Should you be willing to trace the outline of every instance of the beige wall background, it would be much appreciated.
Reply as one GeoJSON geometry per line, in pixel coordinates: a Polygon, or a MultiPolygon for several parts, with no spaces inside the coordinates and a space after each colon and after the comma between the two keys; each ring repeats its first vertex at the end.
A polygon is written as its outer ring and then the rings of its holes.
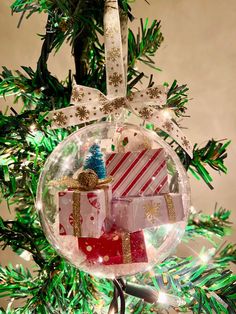
{"type": "MultiPolygon", "coordinates": [[[[191,117],[182,123],[187,127],[186,133],[193,141],[204,145],[209,138],[221,139],[228,138],[232,140],[226,163],[228,167],[228,175],[213,173],[215,190],[211,191],[202,181],[191,178],[193,206],[205,212],[212,212],[216,202],[220,205],[232,211],[232,222],[236,220],[235,195],[236,115],[236,0],[149,0],[150,6],[143,0],[137,0],[132,4],[134,16],[138,19],[133,23],[132,28],[138,27],[140,17],[147,18],[151,21],[156,18],[162,20],[162,30],[165,36],[165,40],[156,57],[157,66],[161,68],[163,72],[154,72],[155,81],[159,83],[166,81],[171,83],[175,78],[180,83],[187,83],[190,89],[189,95],[192,99],[190,103],[188,112],[191,117]]],[[[4,65],[11,69],[18,69],[22,65],[31,65],[34,69],[40,52],[41,40],[36,34],[44,32],[45,15],[35,15],[28,20],[24,20],[20,29],[16,28],[19,18],[19,14],[12,17],[9,7],[12,1],[6,0],[0,2],[0,65],[4,65]]],[[[69,47],[65,45],[58,54],[50,57],[50,70],[63,80],[69,69],[74,69],[69,47]]],[[[0,260],[2,265],[22,263],[30,267],[30,263],[16,256],[9,248],[0,253],[0,260]]],[[[181,245],[176,253],[183,254],[193,254],[186,245],[181,245]]],[[[7,105],[12,106],[12,101],[8,98],[6,102],[0,100],[0,104],[2,108],[7,105]]],[[[10,214],[3,205],[1,209],[1,215],[7,218],[10,214]]],[[[193,245],[196,252],[203,241],[199,240],[193,245]]],[[[235,241],[235,224],[234,233],[228,240],[235,241]]],[[[146,73],[152,73],[151,69],[145,68],[146,73]]],[[[0,306],[4,302],[0,300],[0,306]]]]}

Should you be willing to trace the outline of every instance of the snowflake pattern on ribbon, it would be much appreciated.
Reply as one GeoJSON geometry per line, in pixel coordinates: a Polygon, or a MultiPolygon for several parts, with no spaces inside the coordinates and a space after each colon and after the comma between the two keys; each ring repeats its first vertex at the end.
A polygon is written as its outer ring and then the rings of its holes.
{"type": "Polygon", "coordinates": [[[67,116],[61,111],[57,112],[55,112],[53,116],[53,122],[55,122],[58,126],[62,126],[66,125],[68,117],[67,119],[67,116]]]}
{"type": "Polygon", "coordinates": [[[139,115],[144,119],[149,119],[153,114],[152,108],[150,107],[146,107],[142,108],[139,112],[139,115]]]}
{"type": "Polygon", "coordinates": [[[153,87],[155,88],[149,88],[146,93],[148,94],[146,95],[149,95],[151,99],[159,99],[162,93],[162,91],[157,87],[153,87]]]}
{"type": "Polygon", "coordinates": [[[72,93],[72,100],[75,101],[80,101],[84,98],[85,94],[83,88],[78,89],[75,87],[74,86],[72,93]]]}
{"type": "Polygon", "coordinates": [[[83,107],[77,107],[76,110],[75,116],[80,118],[83,122],[83,120],[87,120],[89,118],[89,114],[90,114],[89,110],[87,110],[85,106],[81,106],[83,107]]]}
{"type": "Polygon", "coordinates": [[[120,51],[118,48],[114,47],[109,51],[108,50],[107,56],[108,54],[108,60],[113,61],[111,62],[115,62],[117,59],[118,58],[121,56],[120,51]]]}
{"type": "Polygon", "coordinates": [[[107,101],[103,103],[102,104],[100,107],[100,111],[104,113],[105,114],[109,114],[113,112],[113,110],[112,103],[107,101]]]}
{"type": "Polygon", "coordinates": [[[117,73],[118,72],[114,72],[113,74],[109,76],[109,85],[114,85],[112,86],[117,87],[123,82],[122,75],[117,73]]]}
{"type": "Polygon", "coordinates": [[[168,121],[165,121],[162,126],[167,132],[169,132],[173,131],[173,126],[172,122],[168,121]]]}
{"type": "Polygon", "coordinates": [[[186,149],[190,149],[190,142],[185,136],[181,137],[182,143],[182,144],[186,149]]]}

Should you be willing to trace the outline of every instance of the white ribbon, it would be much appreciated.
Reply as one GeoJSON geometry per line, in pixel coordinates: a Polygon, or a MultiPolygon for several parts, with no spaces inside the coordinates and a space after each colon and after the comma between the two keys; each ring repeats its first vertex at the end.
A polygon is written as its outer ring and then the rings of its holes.
{"type": "Polygon", "coordinates": [[[107,92],[107,96],[98,90],[93,88],[79,85],[75,85],[72,92],[71,101],[72,106],[56,110],[49,112],[47,118],[52,120],[52,128],[66,127],[94,120],[97,120],[112,114],[120,113],[124,107],[143,119],[153,123],[155,127],[160,129],[168,134],[192,157],[193,148],[190,142],[183,133],[181,129],[171,120],[163,116],[161,108],[165,105],[167,97],[167,90],[161,85],[156,86],[132,93],[126,98],[126,92],[127,84],[126,80],[127,64],[127,16],[123,14],[119,17],[118,0],[106,0],[105,4],[104,23],[105,47],[107,92]]]}

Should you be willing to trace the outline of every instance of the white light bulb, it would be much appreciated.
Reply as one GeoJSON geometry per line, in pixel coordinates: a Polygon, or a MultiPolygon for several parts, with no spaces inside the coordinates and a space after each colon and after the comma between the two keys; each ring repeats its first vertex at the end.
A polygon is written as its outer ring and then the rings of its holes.
{"type": "Polygon", "coordinates": [[[31,257],[31,253],[27,252],[29,251],[24,250],[19,256],[26,261],[30,261],[31,257]]]}
{"type": "Polygon", "coordinates": [[[74,158],[73,154],[72,156],[69,156],[65,158],[64,159],[62,163],[62,168],[65,169],[70,169],[71,167],[71,163],[73,162],[74,158]]]}
{"type": "Polygon", "coordinates": [[[168,233],[173,229],[173,225],[171,224],[167,224],[166,226],[165,224],[165,229],[168,233]]]}
{"type": "Polygon", "coordinates": [[[163,118],[168,119],[170,120],[172,117],[172,113],[170,109],[164,109],[163,108],[162,113],[163,118]]]}
{"type": "Polygon", "coordinates": [[[36,209],[38,210],[42,210],[42,202],[38,201],[35,205],[36,209]]]}
{"type": "Polygon", "coordinates": [[[36,124],[32,123],[34,124],[31,124],[29,128],[30,132],[34,134],[37,130],[37,128],[36,124]]]}
{"type": "Polygon", "coordinates": [[[200,261],[205,264],[206,264],[211,260],[213,255],[215,254],[216,250],[215,248],[213,248],[209,249],[206,253],[201,253],[199,256],[200,261]]]}
{"type": "Polygon", "coordinates": [[[165,304],[169,303],[166,301],[168,301],[167,296],[165,293],[160,291],[159,293],[157,302],[160,303],[165,304]]]}
{"type": "Polygon", "coordinates": [[[164,305],[170,305],[174,307],[181,306],[183,306],[186,302],[182,299],[179,297],[175,295],[169,294],[163,293],[165,292],[160,291],[158,295],[158,299],[157,302],[164,305]]]}
{"type": "Polygon", "coordinates": [[[196,214],[197,212],[197,211],[194,206],[190,206],[190,210],[191,214],[196,214]]]}

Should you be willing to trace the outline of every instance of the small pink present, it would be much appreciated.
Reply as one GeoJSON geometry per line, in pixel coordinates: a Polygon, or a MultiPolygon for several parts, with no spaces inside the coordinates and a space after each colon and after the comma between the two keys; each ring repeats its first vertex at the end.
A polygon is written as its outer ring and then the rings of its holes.
{"type": "Polygon", "coordinates": [[[160,195],[145,197],[133,197],[113,199],[112,203],[112,207],[111,214],[110,218],[117,228],[121,228],[128,232],[134,232],[142,229],[161,226],[159,225],[174,223],[183,220],[184,216],[184,212],[182,200],[182,196],[179,194],[163,194],[165,195],[160,195]]]}
{"type": "Polygon", "coordinates": [[[90,191],[68,190],[63,192],[59,192],[59,235],[73,235],[79,237],[90,237],[99,238],[104,231],[104,222],[107,215],[110,211],[111,197],[111,189],[110,185],[103,188],[90,191]]]}
{"type": "Polygon", "coordinates": [[[106,163],[107,175],[113,177],[112,188],[113,197],[139,196],[140,195],[147,196],[161,194],[169,192],[167,168],[164,149],[160,148],[161,149],[153,149],[136,152],[116,153],[106,154],[106,163]]]}

